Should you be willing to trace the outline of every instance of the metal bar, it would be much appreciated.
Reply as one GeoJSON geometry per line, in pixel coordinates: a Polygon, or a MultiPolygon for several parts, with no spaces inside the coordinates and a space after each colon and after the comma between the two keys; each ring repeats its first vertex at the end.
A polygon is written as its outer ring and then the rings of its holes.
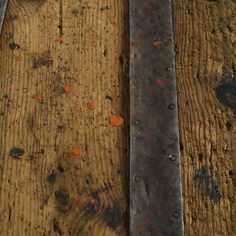
{"type": "Polygon", "coordinates": [[[131,235],[138,236],[146,236],[150,235],[161,236],[176,236],[183,235],[183,223],[180,169],[179,133],[177,100],[173,38],[172,19],[171,4],[171,0],[130,0],[130,113],[130,220],[130,229],[131,235]]]}
{"type": "Polygon", "coordinates": [[[1,32],[3,24],[5,13],[8,0],[0,0],[0,35],[1,33],[1,32]]]}

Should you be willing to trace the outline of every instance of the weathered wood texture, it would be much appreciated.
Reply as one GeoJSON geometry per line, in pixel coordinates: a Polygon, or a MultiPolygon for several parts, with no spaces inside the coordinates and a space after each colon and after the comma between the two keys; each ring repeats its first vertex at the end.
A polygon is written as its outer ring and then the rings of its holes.
{"type": "Polygon", "coordinates": [[[236,40],[236,2],[232,0],[174,0],[174,17],[176,59],[178,86],[182,160],[182,172],[184,203],[185,231],[186,235],[202,236],[207,235],[229,236],[236,235],[236,192],[235,188],[236,182],[236,98],[235,74],[236,70],[235,46],[236,40]]]}
{"type": "Polygon", "coordinates": [[[126,113],[127,105],[126,96],[127,80],[125,76],[127,68],[126,55],[128,42],[125,32],[128,8],[125,1],[103,0],[57,0],[9,0],[5,23],[0,41],[0,184],[0,234],[5,236],[42,235],[125,235],[127,228],[126,223],[128,195],[127,190],[128,160],[128,137],[126,125],[114,127],[109,124],[109,118],[113,115],[121,115],[127,121],[126,113]],[[22,153],[15,151],[11,157],[10,152],[15,147],[23,149],[25,153],[17,159],[17,155],[22,153]]]}
{"type": "MultiPolygon", "coordinates": [[[[125,31],[127,24],[127,0],[91,0],[57,0],[10,0],[3,33],[0,39],[0,180],[0,235],[119,235],[126,235],[127,196],[128,170],[128,131],[127,127],[112,127],[108,120],[111,115],[122,115],[127,121],[127,88],[126,71],[128,35],[125,31]],[[18,160],[10,155],[10,151],[14,146],[24,150],[24,155],[18,160]],[[80,148],[80,155],[69,154],[74,147],[80,148]],[[64,93],[65,86],[72,87],[72,93],[64,93]]],[[[192,235],[236,235],[236,190],[236,134],[235,99],[236,89],[234,84],[236,67],[235,62],[235,21],[236,3],[232,0],[192,0],[174,0],[174,8],[177,79],[178,79],[182,156],[182,171],[184,200],[185,230],[187,236],[192,235]]]]}

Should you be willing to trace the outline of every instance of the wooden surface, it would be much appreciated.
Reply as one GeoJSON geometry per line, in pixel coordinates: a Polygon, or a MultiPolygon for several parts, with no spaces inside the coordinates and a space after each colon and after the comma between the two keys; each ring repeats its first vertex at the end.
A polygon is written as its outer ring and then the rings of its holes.
{"type": "Polygon", "coordinates": [[[184,205],[185,235],[190,236],[227,236],[236,235],[236,189],[236,118],[235,114],[236,108],[236,87],[232,81],[236,79],[236,60],[235,56],[236,42],[236,2],[232,0],[174,0],[175,39],[176,61],[178,85],[180,126],[182,157],[182,170],[184,205]]]}
{"type": "MultiPolygon", "coordinates": [[[[127,235],[128,190],[128,131],[127,122],[128,118],[127,71],[128,34],[124,31],[127,27],[127,1],[97,0],[67,0],[10,0],[0,44],[0,183],[0,235],[20,236],[25,235],[127,235]],[[109,119],[113,114],[124,117],[125,125],[118,127],[110,126],[109,119]],[[25,153],[17,159],[16,152],[10,152],[15,147],[23,149],[25,153]],[[75,153],[80,150],[79,156],[75,153]]],[[[186,236],[208,235],[229,236],[236,234],[236,158],[236,141],[235,92],[232,81],[235,77],[236,68],[235,63],[235,21],[236,3],[232,0],[174,0],[174,21],[176,48],[176,63],[179,97],[179,103],[185,226],[186,236]]]]}
{"type": "Polygon", "coordinates": [[[127,227],[127,206],[128,142],[127,125],[116,127],[110,125],[109,118],[113,115],[121,115],[127,124],[127,103],[126,90],[128,81],[126,76],[127,66],[126,56],[128,41],[125,34],[126,20],[125,16],[127,9],[126,1],[98,0],[89,1],[85,0],[10,0],[0,44],[0,154],[0,235],[7,236],[22,235],[95,235],[125,235],[127,227]],[[11,148],[20,148],[24,154],[17,159],[17,150],[12,150],[14,158],[10,154],[11,148]]]}

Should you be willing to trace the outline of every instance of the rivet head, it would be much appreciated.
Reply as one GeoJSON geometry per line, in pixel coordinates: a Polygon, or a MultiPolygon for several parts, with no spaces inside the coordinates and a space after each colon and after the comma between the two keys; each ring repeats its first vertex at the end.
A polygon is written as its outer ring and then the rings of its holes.
{"type": "Polygon", "coordinates": [[[172,110],[175,108],[175,105],[171,103],[168,108],[172,110]]]}
{"type": "Polygon", "coordinates": [[[177,212],[176,211],[173,215],[173,216],[175,219],[179,218],[180,214],[177,212]]]}
{"type": "Polygon", "coordinates": [[[177,157],[174,155],[170,154],[169,157],[170,160],[172,161],[176,161],[177,157]]]}

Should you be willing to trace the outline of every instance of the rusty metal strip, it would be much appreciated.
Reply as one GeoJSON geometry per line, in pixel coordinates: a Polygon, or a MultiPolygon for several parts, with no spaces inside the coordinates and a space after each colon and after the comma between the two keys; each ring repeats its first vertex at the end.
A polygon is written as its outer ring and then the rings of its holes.
{"type": "Polygon", "coordinates": [[[2,27],[4,19],[6,8],[8,0],[0,0],[0,35],[1,33],[2,27]]]}
{"type": "Polygon", "coordinates": [[[183,235],[183,223],[180,169],[179,132],[175,68],[172,21],[171,0],[130,0],[130,46],[131,50],[130,61],[130,174],[130,227],[131,235],[138,236],[146,236],[150,235],[161,236],[176,236],[183,235]]]}

